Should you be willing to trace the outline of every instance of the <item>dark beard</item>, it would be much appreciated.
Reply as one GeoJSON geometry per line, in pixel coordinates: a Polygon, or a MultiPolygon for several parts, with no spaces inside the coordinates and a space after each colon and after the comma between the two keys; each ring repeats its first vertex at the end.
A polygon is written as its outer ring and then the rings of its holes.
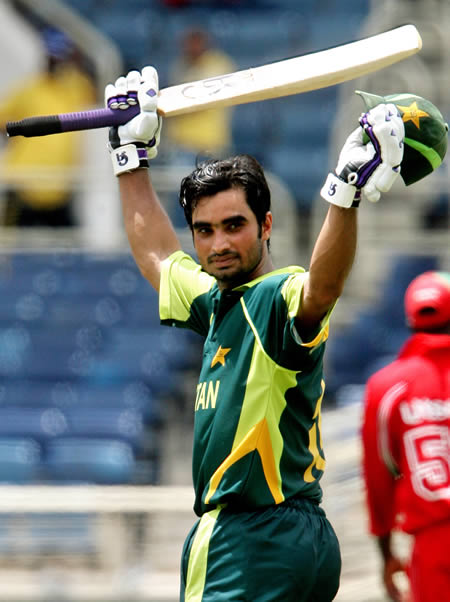
{"type": "MultiPolygon", "coordinates": [[[[252,279],[250,276],[262,260],[262,240],[258,239],[253,252],[249,259],[251,261],[251,265],[246,268],[228,273],[227,273],[225,269],[223,274],[219,272],[218,274],[214,273],[207,269],[204,269],[219,282],[225,285],[233,284],[232,289],[248,282],[252,279]]],[[[239,254],[234,254],[234,256],[240,258],[239,254]]],[[[227,288],[231,288],[228,285],[227,288]]]]}

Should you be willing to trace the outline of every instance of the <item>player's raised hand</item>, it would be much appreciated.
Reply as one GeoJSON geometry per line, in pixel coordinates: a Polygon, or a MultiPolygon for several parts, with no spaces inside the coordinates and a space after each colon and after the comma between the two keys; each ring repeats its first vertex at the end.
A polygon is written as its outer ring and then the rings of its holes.
{"type": "Polygon", "coordinates": [[[403,157],[404,135],[404,126],[401,116],[394,104],[379,104],[368,112],[362,115],[360,119],[360,127],[356,128],[348,137],[340,154],[335,173],[330,173],[321,191],[321,196],[329,202],[345,208],[358,206],[361,196],[372,202],[378,201],[382,193],[389,190],[400,173],[400,165],[403,157]]]}
{"type": "Polygon", "coordinates": [[[153,66],[147,66],[141,71],[131,71],[124,77],[119,77],[114,84],[108,84],[105,89],[105,105],[114,110],[122,110],[138,104],[140,108],[139,114],[123,125],[110,128],[109,135],[110,148],[115,175],[148,166],[148,159],[152,159],[157,155],[162,123],[161,117],[157,115],[157,103],[159,88],[157,71],[153,66]]]}

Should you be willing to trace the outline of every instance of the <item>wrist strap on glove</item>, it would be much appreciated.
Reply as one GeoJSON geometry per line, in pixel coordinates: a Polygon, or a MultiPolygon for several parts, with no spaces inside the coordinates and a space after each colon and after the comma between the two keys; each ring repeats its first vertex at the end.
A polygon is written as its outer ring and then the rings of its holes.
{"type": "Polygon", "coordinates": [[[346,182],[333,173],[329,173],[327,178],[319,194],[326,200],[331,203],[344,208],[358,207],[360,202],[361,190],[355,186],[346,182]]]}
{"type": "Polygon", "coordinates": [[[117,148],[110,148],[110,154],[113,167],[114,175],[118,176],[124,173],[130,172],[140,168],[148,168],[149,166],[147,151],[144,145],[132,144],[128,144],[117,148]]]}

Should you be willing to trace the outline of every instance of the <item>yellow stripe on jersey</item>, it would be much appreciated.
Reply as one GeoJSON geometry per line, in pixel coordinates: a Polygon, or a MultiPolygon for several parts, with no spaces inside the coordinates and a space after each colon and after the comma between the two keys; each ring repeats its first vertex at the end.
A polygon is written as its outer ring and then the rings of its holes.
{"type": "Polygon", "coordinates": [[[314,467],[319,470],[324,471],[326,463],[318,448],[323,449],[321,423],[322,417],[321,410],[321,406],[325,389],[325,384],[322,379],[321,384],[322,392],[317,402],[313,418],[314,422],[309,432],[309,446],[308,448],[313,457],[313,460],[304,473],[304,480],[307,482],[313,482],[317,478],[313,475],[312,471],[314,467]]]}
{"type": "Polygon", "coordinates": [[[270,272],[262,275],[255,279],[249,282],[243,284],[237,287],[233,288],[233,290],[238,291],[244,291],[248,289],[265,280],[266,278],[287,273],[292,274],[305,274],[305,269],[299,266],[288,266],[283,268],[277,269],[270,272]]]}
{"type": "Polygon", "coordinates": [[[204,502],[208,504],[218,487],[223,476],[228,468],[251,452],[258,451],[263,468],[265,479],[276,504],[283,501],[284,497],[281,491],[281,482],[279,468],[275,463],[274,454],[267,420],[265,418],[258,423],[255,424],[240,443],[235,447],[231,453],[215,472],[211,479],[208,493],[204,502]]]}
{"type": "Polygon", "coordinates": [[[182,251],[177,251],[161,262],[161,278],[159,300],[159,311],[161,320],[172,319],[184,322],[189,318],[192,304],[196,297],[205,293],[211,289],[215,282],[215,279],[202,270],[201,266],[195,263],[190,256],[182,251]]]}
{"type": "Polygon", "coordinates": [[[205,585],[207,566],[207,560],[209,548],[209,542],[218,516],[223,506],[218,506],[217,508],[203,515],[197,528],[189,556],[185,593],[185,602],[201,602],[205,585]]]}
{"type": "Polygon", "coordinates": [[[317,335],[313,340],[305,343],[300,343],[304,347],[309,347],[314,348],[328,339],[329,330],[329,326],[328,321],[329,321],[330,313],[323,319],[321,324],[322,328],[317,335]]]}
{"type": "Polygon", "coordinates": [[[293,274],[287,278],[282,288],[281,293],[286,303],[288,311],[289,318],[293,318],[297,315],[301,302],[301,297],[303,286],[308,273],[302,273],[300,274],[293,274]]]}
{"type": "MultiPolygon", "coordinates": [[[[288,314],[291,319],[297,315],[301,304],[301,295],[304,282],[308,275],[307,272],[303,274],[294,274],[287,278],[282,288],[281,293],[288,307],[288,314]],[[301,279],[301,286],[299,286],[299,279],[301,279]]],[[[304,347],[313,348],[327,340],[329,332],[329,323],[331,315],[335,305],[332,306],[320,323],[321,328],[319,332],[313,340],[305,343],[299,343],[304,347]]]]}
{"type": "Polygon", "coordinates": [[[230,455],[225,459],[212,476],[205,502],[208,503],[219,486],[221,480],[227,469],[246,455],[254,451],[258,451],[261,461],[267,485],[276,503],[284,501],[280,464],[283,448],[283,441],[279,426],[280,418],[286,406],[285,393],[288,389],[295,387],[297,383],[296,377],[299,372],[287,369],[275,363],[264,350],[258,333],[246,307],[242,297],[240,301],[245,317],[255,336],[255,343],[247,381],[247,386],[243,401],[240,417],[230,455]]]}

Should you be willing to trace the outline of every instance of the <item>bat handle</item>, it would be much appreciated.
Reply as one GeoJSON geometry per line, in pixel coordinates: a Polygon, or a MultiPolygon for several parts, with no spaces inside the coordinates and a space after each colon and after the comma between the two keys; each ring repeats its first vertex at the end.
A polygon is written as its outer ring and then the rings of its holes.
{"type": "Polygon", "coordinates": [[[140,110],[138,105],[122,110],[113,110],[108,108],[89,110],[81,112],[66,113],[55,115],[42,116],[27,118],[20,121],[6,123],[6,132],[9,137],[17,136],[34,137],[66,132],[100,128],[122,125],[138,114],[140,110]]]}

